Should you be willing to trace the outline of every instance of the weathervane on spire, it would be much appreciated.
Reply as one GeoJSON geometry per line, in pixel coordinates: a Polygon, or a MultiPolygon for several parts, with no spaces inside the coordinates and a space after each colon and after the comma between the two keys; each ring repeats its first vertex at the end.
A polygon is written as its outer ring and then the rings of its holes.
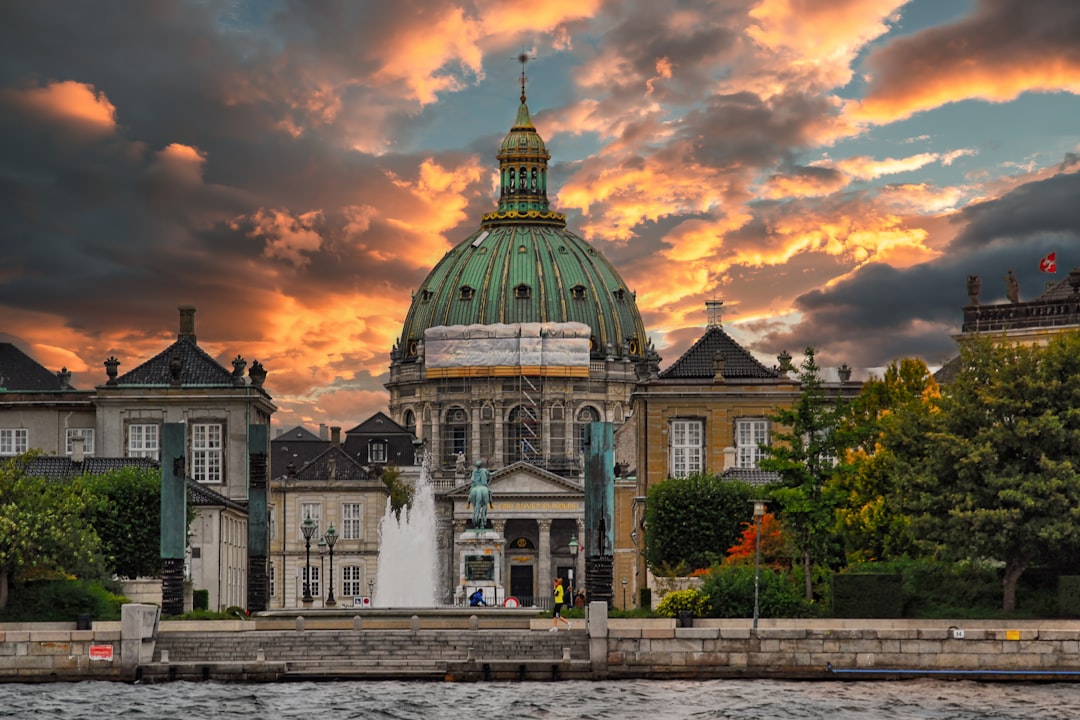
{"type": "Polygon", "coordinates": [[[526,103],[526,96],[525,89],[527,81],[525,71],[525,66],[528,61],[536,59],[535,55],[530,56],[524,49],[517,57],[517,61],[522,65],[520,80],[521,88],[521,94],[520,98],[522,103],[526,103]]]}

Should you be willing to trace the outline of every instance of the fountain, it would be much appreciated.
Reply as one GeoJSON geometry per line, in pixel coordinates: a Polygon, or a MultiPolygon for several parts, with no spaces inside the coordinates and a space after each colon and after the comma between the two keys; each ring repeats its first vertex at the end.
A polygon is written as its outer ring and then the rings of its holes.
{"type": "Polygon", "coordinates": [[[403,508],[399,519],[391,508],[389,499],[379,530],[379,554],[373,603],[375,608],[415,608],[436,606],[436,588],[439,566],[435,536],[436,525],[434,493],[428,468],[428,459],[425,457],[411,507],[403,508]]]}

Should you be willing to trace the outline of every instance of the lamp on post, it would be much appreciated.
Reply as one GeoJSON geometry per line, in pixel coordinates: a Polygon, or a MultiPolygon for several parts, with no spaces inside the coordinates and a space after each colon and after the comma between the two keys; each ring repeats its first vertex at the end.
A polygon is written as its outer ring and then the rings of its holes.
{"type": "Polygon", "coordinates": [[[311,594],[310,573],[311,575],[310,552],[311,539],[316,529],[316,525],[309,515],[307,516],[301,524],[301,531],[305,540],[305,551],[306,555],[305,568],[305,574],[303,588],[304,591],[302,601],[305,606],[310,606],[313,601],[311,594]]]}
{"type": "Polygon", "coordinates": [[[375,582],[374,578],[369,577],[367,583],[369,590],[369,594],[368,596],[372,605],[374,605],[373,589],[375,582]]]}
{"type": "Polygon", "coordinates": [[[628,578],[624,577],[621,580],[623,600],[623,610],[625,611],[627,608],[626,594],[628,582],[628,578]]]}
{"type": "MultiPolygon", "coordinates": [[[[569,571],[570,575],[569,578],[571,589],[572,591],[576,591],[575,578],[574,578],[579,547],[579,542],[574,534],[571,538],[568,544],[569,549],[572,560],[572,565],[569,571]]],[[[571,598],[571,605],[573,602],[573,598],[571,598]]]]}
{"type": "Polygon", "coordinates": [[[324,536],[324,540],[329,549],[329,559],[328,594],[325,602],[326,606],[333,606],[337,603],[334,597],[334,580],[333,561],[334,547],[338,539],[338,535],[332,523],[331,522],[324,536]]]}
{"type": "Polygon", "coordinates": [[[765,513],[765,502],[760,500],[755,500],[753,513],[755,524],[755,555],[754,578],[754,596],[753,629],[758,629],[759,611],[760,562],[760,546],[761,542],[760,535],[762,518],[765,513]]]}
{"type": "MultiPolygon", "coordinates": [[[[312,596],[321,595],[321,583],[325,575],[325,556],[327,545],[324,538],[320,537],[317,544],[319,555],[319,584],[312,582],[312,596]]],[[[325,608],[325,601],[323,604],[325,608]]]]}

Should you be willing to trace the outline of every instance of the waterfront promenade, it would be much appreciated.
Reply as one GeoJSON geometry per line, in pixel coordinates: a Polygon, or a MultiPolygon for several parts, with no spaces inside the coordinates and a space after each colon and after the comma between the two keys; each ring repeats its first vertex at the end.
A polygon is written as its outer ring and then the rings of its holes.
{"type": "Polygon", "coordinates": [[[956,677],[989,680],[1080,680],[1080,621],[1040,620],[762,620],[756,630],[749,619],[699,619],[690,627],[677,627],[673,619],[607,619],[602,603],[592,605],[587,622],[577,622],[571,631],[549,632],[551,621],[530,610],[457,608],[425,611],[366,610],[310,611],[306,617],[268,614],[242,621],[158,621],[156,606],[126,605],[121,623],[96,623],[87,631],[55,623],[0,627],[0,680],[27,682],[94,679],[124,681],[212,680],[250,682],[350,679],[415,679],[449,681],[758,678],[845,680],[956,677]]]}

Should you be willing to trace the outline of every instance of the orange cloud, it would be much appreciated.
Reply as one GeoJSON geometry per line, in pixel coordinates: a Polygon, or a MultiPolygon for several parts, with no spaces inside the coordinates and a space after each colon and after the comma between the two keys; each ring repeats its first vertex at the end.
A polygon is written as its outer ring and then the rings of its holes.
{"type": "Polygon", "coordinates": [[[103,92],[97,92],[93,85],[68,80],[50,83],[43,87],[23,89],[9,89],[0,91],[15,105],[36,114],[62,123],[74,125],[83,131],[95,134],[108,134],[116,129],[116,109],[103,92]]]}
{"type": "Polygon", "coordinates": [[[863,101],[852,108],[852,117],[858,121],[882,124],[905,118],[919,112],[966,99],[980,99],[992,102],[1007,102],[1026,92],[1080,92],[1080,60],[1074,34],[1061,31],[1077,21],[1077,7],[1035,3],[981,2],[972,15],[952,24],[930,28],[894,41],[871,53],[865,62],[869,68],[869,88],[863,101]]]}
{"type": "MultiPolygon", "coordinates": [[[[284,210],[273,210],[261,209],[247,219],[253,226],[247,231],[248,237],[265,239],[266,244],[262,255],[269,259],[280,259],[288,261],[298,268],[310,262],[306,254],[318,252],[322,246],[322,238],[314,225],[323,218],[321,211],[312,211],[295,216],[284,210]]],[[[239,229],[242,219],[235,219],[232,224],[233,229],[239,229]]]]}

